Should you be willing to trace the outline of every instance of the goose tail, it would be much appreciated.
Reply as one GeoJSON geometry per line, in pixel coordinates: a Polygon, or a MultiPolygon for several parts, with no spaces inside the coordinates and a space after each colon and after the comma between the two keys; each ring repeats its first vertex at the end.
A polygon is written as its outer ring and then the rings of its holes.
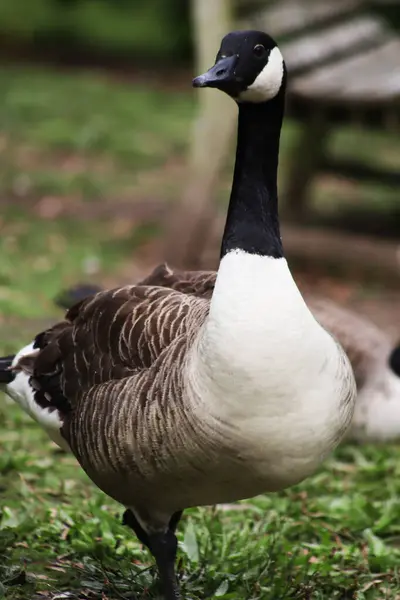
{"type": "Polygon", "coordinates": [[[7,356],[0,358],[0,385],[5,393],[42,427],[51,439],[61,448],[69,453],[70,449],[66,441],[62,436],[60,430],[63,424],[63,418],[59,411],[41,403],[36,391],[31,384],[31,360],[38,351],[35,342],[24,347],[15,356],[7,356]]]}
{"type": "Polygon", "coordinates": [[[14,379],[15,375],[11,369],[15,355],[7,355],[9,356],[0,357],[0,384],[7,384],[11,383],[14,379]]]}

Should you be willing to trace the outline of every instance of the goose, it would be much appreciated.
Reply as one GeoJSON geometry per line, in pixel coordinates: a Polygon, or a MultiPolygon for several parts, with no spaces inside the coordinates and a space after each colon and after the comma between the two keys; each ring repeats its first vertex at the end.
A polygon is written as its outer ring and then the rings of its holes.
{"type": "MultiPolygon", "coordinates": [[[[360,443],[386,443],[400,440],[400,343],[393,347],[392,339],[368,319],[357,314],[353,311],[339,306],[332,301],[319,295],[306,294],[307,304],[317,321],[333,335],[340,342],[352,364],[357,386],[357,398],[352,421],[344,440],[360,443]]],[[[211,299],[217,276],[216,271],[188,271],[173,269],[165,263],[154,268],[138,285],[154,285],[166,287],[185,293],[211,299]]],[[[62,308],[69,308],[74,302],[101,291],[101,287],[90,284],[79,284],[64,291],[57,297],[56,304],[62,308]]]]}
{"type": "Polygon", "coordinates": [[[238,131],[236,160],[217,277],[211,298],[195,296],[162,286],[132,285],[101,292],[71,307],[63,320],[36,336],[35,340],[12,357],[4,357],[0,363],[0,378],[7,394],[40,423],[54,441],[70,450],[86,473],[99,488],[126,508],[123,520],[154,556],[165,600],[178,600],[180,593],[175,568],[177,549],[176,529],[183,511],[189,507],[231,502],[294,485],[311,475],[342,439],[351,422],[357,390],[351,365],[342,347],[313,317],[297,287],[283,253],[278,220],[277,170],[287,74],[284,60],[275,41],[266,32],[237,30],[224,36],[214,66],[193,80],[193,86],[217,88],[236,100],[238,108],[238,131]]]}
{"type": "Polygon", "coordinates": [[[358,392],[355,409],[351,425],[346,434],[345,440],[360,443],[386,443],[398,441],[400,437],[400,361],[395,357],[400,357],[400,344],[394,345],[391,337],[368,319],[338,305],[328,299],[310,295],[308,304],[319,322],[338,339],[346,352],[353,367],[358,392]]]}

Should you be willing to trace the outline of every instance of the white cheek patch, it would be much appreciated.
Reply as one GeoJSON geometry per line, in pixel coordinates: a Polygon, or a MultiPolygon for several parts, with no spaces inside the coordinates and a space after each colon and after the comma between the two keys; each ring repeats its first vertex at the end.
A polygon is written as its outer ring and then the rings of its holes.
{"type": "Polygon", "coordinates": [[[258,103],[267,101],[275,97],[278,93],[281,87],[284,73],[284,64],[282,55],[278,47],[274,47],[271,52],[267,63],[251,85],[244,91],[240,93],[237,99],[238,101],[242,101],[258,103]]]}

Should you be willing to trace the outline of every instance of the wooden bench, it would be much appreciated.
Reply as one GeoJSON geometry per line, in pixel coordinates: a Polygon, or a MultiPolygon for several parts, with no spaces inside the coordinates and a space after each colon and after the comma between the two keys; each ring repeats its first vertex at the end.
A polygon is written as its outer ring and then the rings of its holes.
{"type": "MultiPolygon", "coordinates": [[[[251,16],[246,18],[246,26],[272,31],[281,45],[291,77],[288,92],[287,114],[303,124],[302,133],[294,149],[288,178],[289,184],[284,193],[287,212],[292,218],[303,219],[306,213],[309,186],[317,172],[333,172],[353,179],[378,181],[392,186],[400,184],[400,173],[368,167],[360,163],[334,159],[328,155],[327,148],[330,133],[336,125],[346,123],[390,129],[400,128],[400,39],[384,20],[371,10],[371,3],[364,0],[278,0],[255,10],[251,16]]],[[[379,0],[381,5],[394,0],[379,0]]]]}

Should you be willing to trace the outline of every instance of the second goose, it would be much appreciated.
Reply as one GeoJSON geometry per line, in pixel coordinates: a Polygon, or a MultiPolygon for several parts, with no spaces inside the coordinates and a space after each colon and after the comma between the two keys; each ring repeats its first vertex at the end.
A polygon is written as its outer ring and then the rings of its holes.
{"type": "Polygon", "coordinates": [[[351,366],[342,348],[315,320],[297,288],[283,254],[278,217],[277,170],[286,81],[285,63],[275,42],[265,33],[254,31],[231,32],[223,39],[214,67],[194,80],[195,87],[215,87],[229,94],[238,104],[239,114],[236,162],[219,268],[211,300],[156,286],[131,286],[103,292],[69,309],[65,320],[37,336],[35,341],[16,355],[0,360],[0,378],[8,392],[61,445],[70,448],[89,477],[105,492],[127,508],[124,519],[155,557],[166,600],[176,600],[179,596],[174,566],[177,548],[175,530],[183,510],[188,507],[230,502],[293,485],[312,474],[345,434],[353,414],[356,387],[351,366]]]}

